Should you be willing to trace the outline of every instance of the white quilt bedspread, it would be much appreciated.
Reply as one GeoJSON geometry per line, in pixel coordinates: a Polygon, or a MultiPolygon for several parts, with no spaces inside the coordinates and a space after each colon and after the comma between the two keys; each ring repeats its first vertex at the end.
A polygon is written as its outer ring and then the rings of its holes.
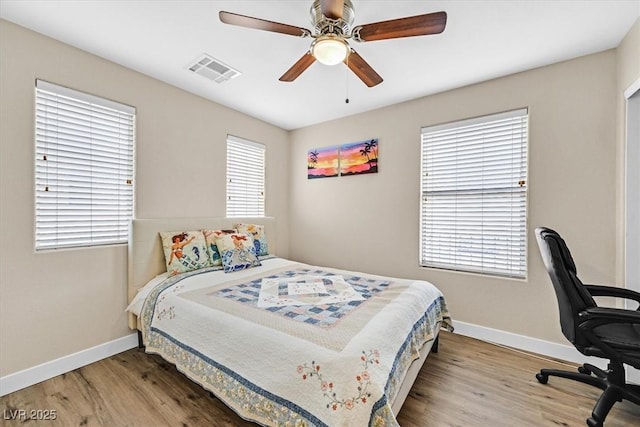
{"type": "Polygon", "coordinates": [[[234,273],[196,271],[169,278],[153,289],[146,298],[140,316],[146,351],[159,354],[193,380],[212,392],[245,419],[269,426],[398,426],[391,405],[409,366],[424,342],[433,339],[440,325],[450,328],[450,318],[441,292],[428,282],[397,279],[311,266],[277,258],[263,261],[262,266],[234,273]]]}

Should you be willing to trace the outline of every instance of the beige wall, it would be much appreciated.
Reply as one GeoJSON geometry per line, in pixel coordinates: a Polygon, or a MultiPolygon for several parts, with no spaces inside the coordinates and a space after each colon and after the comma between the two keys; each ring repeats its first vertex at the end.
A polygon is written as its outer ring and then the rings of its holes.
{"type": "Polygon", "coordinates": [[[137,107],[136,217],[225,216],[225,142],[227,133],[264,143],[267,147],[267,215],[276,217],[280,223],[277,246],[281,254],[288,255],[288,178],[289,137],[286,131],[208,101],[143,75],[5,21],[0,21],[0,282],[0,377],[128,335],[127,321],[124,311],[126,304],[126,245],[34,253],[34,157],[34,85],[36,77],[137,107]]]}
{"type": "Polygon", "coordinates": [[[533,233],[535,227],[543,225],[557,229],[570,244],[583,279],[588,282],[611,283],[615,279],[616,182],[616,51],[612,50],[596,54],[318,125],[293,131],[291,141],[291,256],[303,261],[403,277],[425,279],[437,285],[445,295],[455,320],[565,344],[559,329],[556,303],[551,284],[541,261],[533,233]],[[418,267],[419,247],[419,205],[420,129],[424,126],[514,109],[529,107],[530,127],[528,201],[528,280],[514,280],[418,267]],[[306,153],[311,148],[379,137],[379,174],[312,180],[306,178],[306,153]]]}
{"type": "Polygon", "coordinates": [[[624,194],[625,184],[625,159],[626,137],[626,101],[624,93],[628,87],[640,78],[640,19],[638,19],[622,41],[616,50],[617,70],[616,106],[617,110],[617,146],[617,184],[616,188],[618,217],[617,222],[617,235],[618,239],[617,252],[617,283],[625,283],[624,270],[625,261],[624,244],[625,199],[624,194]]]}

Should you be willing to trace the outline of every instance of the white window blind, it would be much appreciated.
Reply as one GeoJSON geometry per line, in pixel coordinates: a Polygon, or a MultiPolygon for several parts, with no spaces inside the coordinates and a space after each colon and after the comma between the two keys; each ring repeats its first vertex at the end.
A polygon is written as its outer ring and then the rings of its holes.
{"type": "Polygon", "coordinates": [[[227,196],[226,217],[265,217],[265,149],[264,145],[229,135],[227,139],[227,196]]]}
{"type": "Polygon", "coordinates": [[[127,241],[128,225],[133,209],[133,172],[135,108],[42,81],[36,80],[35,115],[35,250],[123,243],[127,241]]]}
{"type": "Polygon", "coordinates": [[[521,278],[526,277],[526,226],[528,110],[523,109],[452,123],[422,128],[421,231],[421,265],[424,266],[521,278]]]}

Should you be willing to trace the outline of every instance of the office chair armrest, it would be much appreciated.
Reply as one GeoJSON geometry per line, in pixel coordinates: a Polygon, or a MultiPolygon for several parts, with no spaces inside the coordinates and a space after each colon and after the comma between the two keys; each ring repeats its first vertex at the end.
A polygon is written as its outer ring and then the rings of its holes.
{"type": "Polygon", "coordinates": [[[640,312],[633,310],[629,310],[605,307],[590,307],[578,314],[578,315],[581,320],[579,327],[582,329],[591,329],[596,326],[599,326],[603,324],[615,323],[640,324],[640,312]]]}
{"type": "Polygon", "coordinates": [[[610,286],[597,285],[593,285],[585,284],[584,286],[592,296],[605,296],[621,298],[633,300],[640,304],[640,292],[637,292],[630,289],[610,286]]]}

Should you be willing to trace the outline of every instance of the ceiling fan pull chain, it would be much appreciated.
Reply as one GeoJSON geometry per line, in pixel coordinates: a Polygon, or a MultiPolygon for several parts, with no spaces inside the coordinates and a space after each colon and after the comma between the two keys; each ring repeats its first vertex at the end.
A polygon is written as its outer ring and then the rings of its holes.
{"type": "Polygon", "coordinates": [[[349,57],[348,55],[345,60],[346,64],[345,73],[346,95],[345,103],[348,104],[349,102],[349,71],[348,73],[349,67],[348,65],[349,57]]]}

